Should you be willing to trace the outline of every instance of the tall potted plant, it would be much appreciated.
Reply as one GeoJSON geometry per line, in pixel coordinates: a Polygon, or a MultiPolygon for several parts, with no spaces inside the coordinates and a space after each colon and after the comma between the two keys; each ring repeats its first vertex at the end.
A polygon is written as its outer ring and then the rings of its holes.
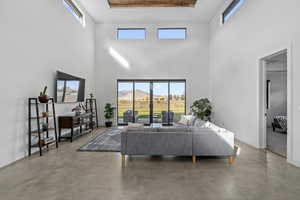
{"type": "Polygon", "coordinates": [[[205,99],[196,100],[191,107],[191,112],[198,118],[205,121],[210,121],[210,119],[212,112],[212,106],[210,102],[207,98],[203,98],[205,99]]]}
{"type": "Polygon", "coordinates": [[[112,121],[114,114],[114,112],[115,108],[111,106],[113,105],[109,103],[108,102],[105,106],[104,114],[105,114],[104,116],[106,120],[105,124],[107,128],[108,127],[112,127],[112,121]]]}

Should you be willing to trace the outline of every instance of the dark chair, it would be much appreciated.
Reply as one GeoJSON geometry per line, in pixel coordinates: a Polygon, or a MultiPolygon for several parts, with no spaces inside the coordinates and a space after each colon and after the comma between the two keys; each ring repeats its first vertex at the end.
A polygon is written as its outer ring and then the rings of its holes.
{"type": "Polygon", "coordinates": [[[170,123],[168,122],[173,123],[174,119],[174,112],[170,111],[169,112],[167,111],[162,111],[162,123],[165,124],[170,123]]]}
{"type": "Polygon", "coordinates": [[[123,113],[123,119],[124,123],[128,123],[129,122],[133,123],[134,122],[138,122],[138,117],[139,119],[138,112],[139,111],[135,111],[134,114],[135,120],[133,120],[133,111],[131,110],[127,110],[127,111],[123,113]]]}

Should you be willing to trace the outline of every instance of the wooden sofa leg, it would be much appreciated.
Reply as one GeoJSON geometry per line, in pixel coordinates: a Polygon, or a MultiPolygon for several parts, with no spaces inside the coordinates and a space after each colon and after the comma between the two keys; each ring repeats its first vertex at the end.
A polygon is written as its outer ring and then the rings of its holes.
{"type": "Polygon", "coordinates": [[[195,163],[196,163],[196,156],[192,156],[192,162],[195,163]]]}
{"type": "Polygon", "coordinates": [[[228,158],[229,164],[233,164],[234,162],[234,158],[235,160],[234,156],[231,156],[228,158]]]}

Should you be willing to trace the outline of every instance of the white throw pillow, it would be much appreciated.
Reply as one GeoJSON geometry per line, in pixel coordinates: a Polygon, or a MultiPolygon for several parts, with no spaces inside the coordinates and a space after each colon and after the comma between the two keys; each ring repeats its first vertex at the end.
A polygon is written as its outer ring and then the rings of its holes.
{"type": "Polygon", "coordinates": [[[206,122],[200,119],[196,119],[194,125],[196,127],[203,127],[204,126],[206,122]]]}
{"type": "Polygon", "coordinates": [[[145,126],[143,124],[135,123],[133,123],[129,122],[128,125],[129,128],[142,128],[145,126]]]}
{"type": "Polygon", "coordinates": [[[178,123],[183,125],[188,126],[188,120],[185,115],[182,115],[178,123]]]}
{"type": "Polygon", "coordinates": [[[194,117],[196,116],[190,115],[182,115],[180,121],[177,123],[187,126],[191,126],[193,125],[196,118],[194,117]]]}

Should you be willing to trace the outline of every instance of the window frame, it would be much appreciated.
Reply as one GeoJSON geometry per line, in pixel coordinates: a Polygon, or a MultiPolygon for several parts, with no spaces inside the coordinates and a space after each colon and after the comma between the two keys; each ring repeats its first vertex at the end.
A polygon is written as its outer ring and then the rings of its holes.
{"type": "Polygon", "coordinates": [[[160,40],[186,40],[188,37],[187,28],[158,28],[157,31],[157,38],[160,40]],[[160,33],[159,31],[161,30],[184,30],[185,32],[185,37],[183,38],[160,38],[160,33]]]}
{"type": "MultiPolygon", "coordinates": [[[[227,15],[231,13],[233,9],[237,8],[236,7],[239,3],[243,4],[244,2],[244,0],[232,0],[232,1],[226,8],[223,12],[221,16],[222,18],[222,24],[224,24],[228,21],[230,17],[226,20],[227,15]]],[[[239,9],[238,7],[237,9],[239,9]]]]}
{"type": "MultiPolygon", "coordinates": [[[[119,122],[119,83],[132,83],[133,85],[133,104],[132,109],[135,110],[135,83],[142,82],[149,82],[150,86],[150,109],[149,124],[143,124],[145,125],[149,125],[154,122],[153,121],[153,84],[158,82],[160,83],[164,82],[168,83],[168,111],[170,111],[170,87],[171,83],[176,83],[181,82],[179,83],[184,83],[184,115],[186,115],[187,111],[187,80],[185,79],[117,79],[117,83],[116,87],[117,97],[116,102],[117,108],[116,106],[117,114],[117,124],[120,126],[125,126],[129,124],[119,122]]],[[[163,125],[171,125],[171,124],[168,118],[168,123],[163,125]]],[[[134,114],[133,113],[133,122],[135,118],[134,114]]]]}
{"type": "Polygon", "coordinates": [[[116,35],[117,40],[146,40],[147,36],[147,29],[145,28],[117,28],[116,35]],[[143,30],[144,32],[144,38],[122,38],[124,39],[120,38],[119,37],[119,31],[122,30],[143,30]]]}
{"type": "Polygon", "coordinates": [[[70,11],[67,7],[66,9],[75,17],[75,19],[81,23],[84,28],[85,26],[85,15],[84,13],[75,1],[76,0],[62,0],[65,7],[67,6],[71,9],[70,11]]]}

